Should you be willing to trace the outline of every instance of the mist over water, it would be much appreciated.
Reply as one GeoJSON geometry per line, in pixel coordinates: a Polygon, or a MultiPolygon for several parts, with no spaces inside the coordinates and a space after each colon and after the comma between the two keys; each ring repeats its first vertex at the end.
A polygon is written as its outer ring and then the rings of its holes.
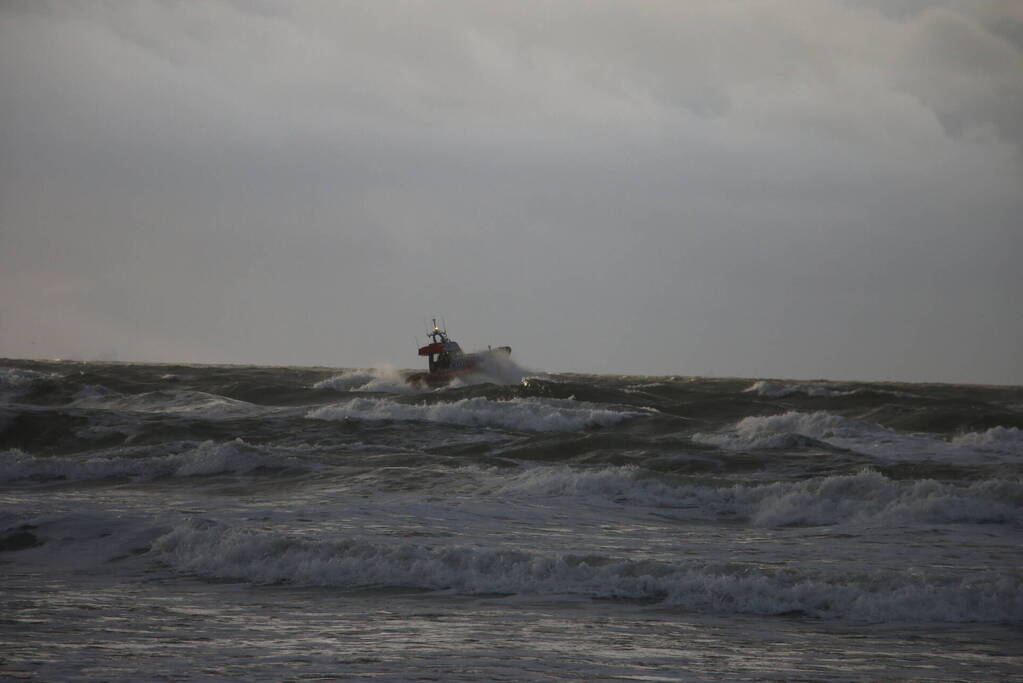
{"type": "Polygon", "coordinates": [[[734,679],[738,678],[1006,680],[1023,672],[1023,389],[1012,387],[548,374],[504,362],[443,388],[421,391],[404,383],[405,370],[384,366],[355,369],[59,363],[0,361],[0,557],[7,605],[0,631],[5,653],[0,672],[16,678],[135,680],[160,676],[183,680],[379,677],[390,679],[734,679]]]}

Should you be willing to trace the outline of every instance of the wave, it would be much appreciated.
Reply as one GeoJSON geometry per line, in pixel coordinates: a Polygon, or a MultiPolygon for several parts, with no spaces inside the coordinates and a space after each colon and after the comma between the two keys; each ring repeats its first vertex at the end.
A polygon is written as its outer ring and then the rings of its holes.
{"type": "MultiPolygon", "coordinates": [[[[409,384],[406,380],[407,372],[385,363],[364,369],[350,370],[341,374],[315,383],[312,388],[321,389],[331,389],[343,392],[417,393],[422,393],[423,389],[409,384]]],[[[519,365],[503,354],[494,354],[481,356],[479,366],[475,371],[455,378],[444,389],[453,389],[481,384],[512,385],[519,384],[533,372],[519,365]]]]}
{"type": "Polygon", "coordinates": [[[708,520],[729,519],[746,521],[764,527],[831,525],[849,523],[865,524],[914,523],[1023,523],[1023,481],[987,480],[964,486],[945,484],[934,480],[896,481],[869,469],[856,474],[821,477],[795,482],[780,482],[758,485],[707,486],[665,482],[634,466],[624,466],[582,471],[567,467],[536,467],[499,481],[495,488],[502,497],[565,497],[596,498],[617,503],[671,508],[687,518],[708,520]]]}
{"type": "Polygon", "coordinates": [[[23,391],[40,385],[52,383],[63,379],[63,375],[53,372],[44,372],[20,368],[0,367],[0,390],[23,391]]]}
{"type": "Polygon", "coordinates": [[[933,434],[900,432],[880,425],[844,417],[824,411],[809,412],[790,411],[779,415],[746,417],[728,429],[714,433],[696,433],[691,437],[693,441],[733,451],[812,448],[824,445],[893,460],[942,460],[963,463],[970,462],[1013,461],[1023,454],[1023,439],[1018,428],[995,427],[983,432],[960,435],[950,441],[933,434]]]}
{"type": "Polygon", "coordinates": [[[309,412],[306,417],[323,420],[422,421],[478,427],[489,427],[531,432],[547,432],[576,431],[592,427],[612,425],[644,414],[636,411],[614,410],[572,400],[524,398],[504,400],[491,400],[481,396],[448,402],[408,404],[381,398],[357,398],[350,401],[322,407],[309,412]]]}
{"type": "Polygon", "coordinates": [[[205,441],[180,453],[126,456],[97,456],[85,459],[70,457],[37,457],[16,449],[0,452],[0,483],[24,482],[83,481],[113,478],[150,479],[164,477],[206,476],[229,473],[247,473],[260,468],[284,469],[289,468],[308,468],[308,464],[295,457],[295,449],[277,449],[249,444],[239,438],[228,442],[205,441]]]}
{"type": "Polygon", "coordinates": [[[122,394],[99,385],[89,385],[76,392],[72,407],[93,410],[97,409],[132,413],[163,414],[214,420],[239,418],[265,414],[276,409],[206,392],[189,390],[159,390],[135,394],[122,394]]]}
{"type": "Polygon", "coordinates": [[[879,389],[872,387],[868,389],[849,389],[841,385],[830,382],[807,382],[787,383],[759,380],[743,391],[747,393],[755,393],[761,396],[772,398],[780,398],[797,394],[804,394],[809,397],[818,398],[846,397],[860,394],[892,396],[902,398],[919,398],[917,395],[905,392],[879,389]]]}
{"type": "Polygon", "coordinates": [[[749,450],[791,448],[806,445],[806,437],[823,440],[838,446],[837,440],[843,439],[884,438],[891,436],[892,432],[878,425],[873,425],[849,419],[823,411],[808,413],[790,411],[783,414],[770,416],[753,416],[742,419],[730,430],[720,433],[695,433],[692,438],[695,442],[713,445],[730,450],[749,450]]]}
{"type": "Polygon", "coordinates": [[[995,426],[983,432],[972,432],[953,437],[952,443],[959,445],[972,447],[981,450],[986,450],[1019,454],[1023,455],[1023,430],[1016,427],[1009,427],[995,426]]]}
{"type": "Polygon", "coordinates": [[[345,371],[341,374],[315,383],[312,388],[319,389],[330,389],[345,392],[415,393],[416,389],[405,381],[405,373],[394,366],[382,364],[369,368],[345,371]]]}
{"type": "Polygon", "coordinates": [[[743,391],[749,393],[755,393],[761,396],[779,398],[798,393],[802,393],[812,397],[836,397],[853,395],[856,390],[844,390],[839,386],[825,383],[787,384],[759,380],[743,391]]]}
{"type": "Polygon", "coordinates": [[[1016,576],[979,571],[964,579],[945,575],[927,576],[917,571],[888,571],[848,573],[807,570],[772,571],[761,567],[714,566],[698,562],[674,563],[628,560],[606,556],[547,553],[453,545],[424,545],[400,541],[387,542],[353,538],[334,541],[311,540],[276,532],[240,529],[200,520],[178,526],[153,542],[151,553],[180,571],[212,578],[240,580],[261,584],[286,584],[345,587],[403,587],[472,594],[563,594],[605,598],[651,600],[670,606],[710,613],[786,614],[801,613],[821,618],[844,618],[874,621],[960,622],[1017,620],[1023,618],[1023,586],[1016,576]]]}

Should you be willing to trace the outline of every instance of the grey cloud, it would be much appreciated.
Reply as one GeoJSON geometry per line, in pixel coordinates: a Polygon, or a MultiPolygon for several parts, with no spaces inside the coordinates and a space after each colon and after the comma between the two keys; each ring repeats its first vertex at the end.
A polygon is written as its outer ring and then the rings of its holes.
{"type": "Polygon", "coordinates": [[[1022,72],[1012,4],[980,3],[623,3],[220,3],[10,4],[0,11],[0,198],[0,283],[11,295],[0,302],[0,354],[135,358],[336,364],[414,363],[411,340],[424,316],[443,313],[467,344],[510,343],[527,363],[553,370],[1023,381],[1017,340],[1023,327],[1012,300],[1023,284],[1012,255],[1020,251],[1022,72]]]}

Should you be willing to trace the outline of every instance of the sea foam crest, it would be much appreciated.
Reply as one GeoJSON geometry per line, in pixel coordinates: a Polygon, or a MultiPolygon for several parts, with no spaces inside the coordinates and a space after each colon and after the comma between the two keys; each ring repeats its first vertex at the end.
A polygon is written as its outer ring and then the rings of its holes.
{"type": "Polygon", "coordinates": [[[315,383],[313,387],[317,389],[330,389],[345,392],[413,393],[416,389],[405,381],[404,373],[394,366],[382,364],[364,369],[348,370],[339,375],[315,383]]]}
{"type": "Polygon", "coordinates": [[[747,417],[738,422],[731,430],[721,433],[696,433],[692,438],[695,442],[713,445],[730,450],[789,448],[800,445],[800,436],[833,442],[838,439],[884,438],[890,436],[892,432],[878,425],[873,425],[835,415],[825,411],[806,412],[790,411],[780,415],[747,417]]]}
{"type": "Polygon", "coordinates": [[[844,390],[839,386],[826,383],[804,383],[788,384],[759,380],[743,391],[749,393],[755,393],[761,396],[779,398],[798,393],[802,393],[812,397],[834,397],[849,396],[855,394],[856,390],[844,390]]]}
{"type": "Polygon", "coordinates": [[[672,508],[679,516],[691,519],[742,519],[759,526],[829,525],[847,523],[885,524],[890,523],[1023,523],[1023,481],[985,480],[965,486],[956,486],[931,480],[900,482],[866,469],[856,474],[821,477],[795,482],[778,482],[761,485],[706,486],[683,483],[671,483],[633,466],[581,470],[567,467],[535,467],[504,479],[495,487],[502,496],[525,497],[572,497],[603,500],[632,505],[643,505],[672,508]]]}
{"type": "Polygon", "coordinates": [[[874,386],[868,388],[848,389],[841,385],[829,382],[803,382],[787,383],[759,380],[742,391],[772,398],[779,398],[797,394],[804,394],[810,397],[818,398],[841,397],[865,394],[893,396],[900,398],[920,398],[917,394],[881,388],[874,386]]]}
{"type": "Polygon", "coordinates": [[[353,419],[375,421],[425,421],[479,427],[488,427],[533,432],[574,431],[596,426],[606,426],[644,414],[636,411],[613,410],[571,400],[520,398],[505,400],[491,400],[481,396],[448,402],[409,404],[381,398],[357,398],[347,402],[322,407],[307,413],[308,418],[327,420],[353,419]]]}
{"type": "Polygon", "coordinates": [[[981,450],[998,451],[1023,455],[1023,431],[1016,427],[1008,427],[996,426],[982,432],[971,432],[954,437],[951,442],[957,445],[972,447],[981,450]]]}
{"type": "Polygon", "coordinates": [[[0,482],[35,481],[80,481],[116,478],[150,479],[160,477],[178,477],[250,472],[259,468],[285,468],[308,467],[291,453],[278,453],[268,447],[251,445],[239,439],[227,442],[205,441],[181,453],[128,457],[112,455],[81,458],[55,456],[49,457],[37,457],[16,449],[0,452],[0,482]]]}
{"type": "Polygon", "coordinates": [[[739,503],[748,510],[749,517],[754,524],[766,526],[832,524],[846,522],[877,524],[921,522],[926,523],[1023,523],[1023,483],[1016,481],[985,480],[966,486],[955,486],[928,479],[905,482],[892,480],[877,472],[866,470],[855,475],[839,475],[792,483],[781,482],[755,487],[736,487],[734,492],[739,503]]]}
{"type": "Polygon", "coordinates": [[[605,598],[655,600],[667,605],[714,613],[779,614],[797,612],[823,618],[847,618],[874,621],[998,621],[1023,619],[1023,587],[1016,577],[980,570],[966,579],[946,576],[924,577],[915,572],[829,573],[812,570],[773,572],[765,568],[713,566],[697,562],[669,563],[631,560],[598,555],[546,554],[526,551],[350,538],[332,541],[310,540],[274,532],[239,529],[203,521],[179,525],[153,543],[151,552],[178,570],[212,578],[234,579],[263,584],[285,583],[318,586],[358,587],[387,586],[450,591],[463,594],[566,594],[605,598]]]}
{"type": "Polygon", "coordinates": [[[30,388],[37,385],[57,381],[63,378],[61,374],[42,372],[28,369],[7,367],[0,367],[0,390],[14,390],[18,391],[30,388]]]}
{"type": "MultiPolygon", "coordinates": [[[[315,389],[331,389],[344,392],[421,393],[422,389],[406,382],[407,372],[387,364],[379,364],[366,369],[348,370],[341,374],[318,382],[313,385],[315,389]]],[[[511,385],[518,384],[533,372],[520,366],[504,354],[484,354],[480,357],[479,366],[472,372],[453,378],[446,388],[456,388],[473,385],[484,384],[511,385]]]]}
{"type": "Polygon", "coordinates": [[[100,386],[87,386],[76,394],[74,406],[79,408],[108,410],[135,413],[166,414],[215,420],[237,418],[266,413],[274,409],[244,401],[206,392],[186,390],[160,390],[135,394],[122,394],[100,386]]]}
{"type": "Polygon", "coordinates": [[[998,460],[1013,461],[1023,453],[1023,438],[1018,428],[995,427],[983,432],[960,435],[950,441],[936,434],[899,432],[880,425],[844,417],[824,411],[806,412],[791,411],[778,415],[746,417],[728,429],[714,433],[696,433],[691,437],[694,442],[712,445],[728,450],[794,449],[823,444],[887,459],[902,460],[943,460],[960,463],[998,460]]]}

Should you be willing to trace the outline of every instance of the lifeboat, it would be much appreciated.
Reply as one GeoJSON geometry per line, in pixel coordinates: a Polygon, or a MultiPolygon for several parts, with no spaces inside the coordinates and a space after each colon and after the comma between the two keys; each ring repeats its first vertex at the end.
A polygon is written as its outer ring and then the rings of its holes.
{"type": "Polygon", "coordinates": [[[511,349],[508,345],[470,353],[465,353],[457,342],[448,337],[446,330],[439,327],[434,318],[432,328],[428,334],[430,343],[418,348],[418,355],[428,357],[428,371],[413,373],[406,377],[406,383],[433,388],[448,385],[453,379],[477,372],[488,358],[496,356],[507,356],[511,354],[511,349]]]}

